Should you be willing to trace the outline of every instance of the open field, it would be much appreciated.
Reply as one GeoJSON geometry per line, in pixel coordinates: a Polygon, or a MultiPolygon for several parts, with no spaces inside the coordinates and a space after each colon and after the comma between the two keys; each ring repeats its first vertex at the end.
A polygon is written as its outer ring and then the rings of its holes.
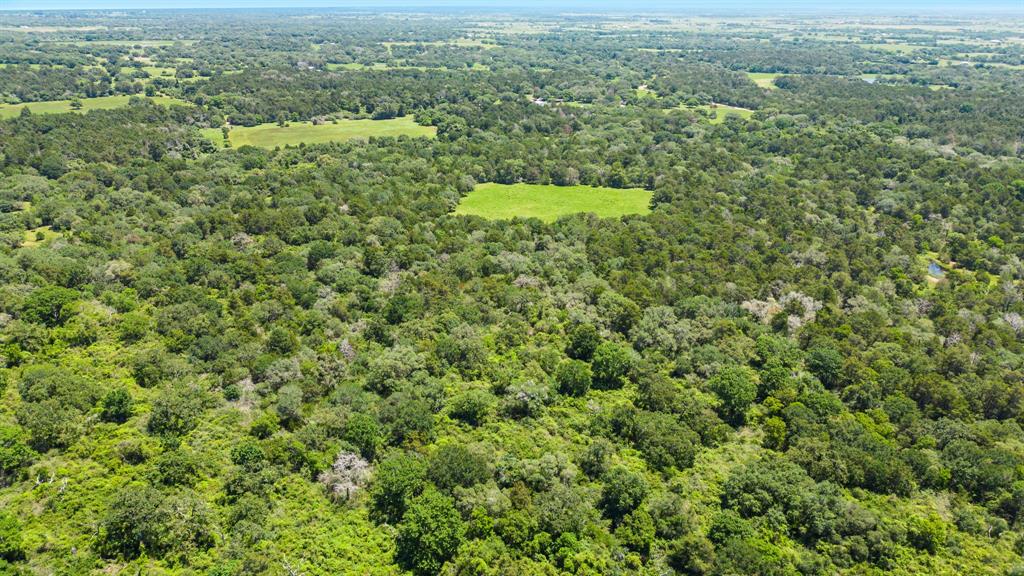
{"type": "Polygon", "coordinates": [[[701,110],[707,113],[710,124],[723,124],[728,116],[733,116],[741,118],[745,120],[750,118],[754,111],[749,109],[730,106],[723,104],[711,104],[686,109],[701,110]]]}
{"type": "Polygon", "coordinates": [[[53,231],[49,225],[41,227],[25,231],[24,237],[21,246],[28,248],[35,247],[62,236],[59,232],[53,231]]]}
{"type": "Polygon", "coordinates": [[[78,46],[85,46],[104,45],[130,47],[168,47],[180,43],[184,45],[190,45],[195,44],[198,40],[100,40],[89,40],[67,41],[59,40],[49,41],[58,44],[72,44],[78,46]]]}
{"type": "MultiPolygon", "coordinates": [[[[127,105],[131,97],[126,95],[117,95],[92,98],[84,98],[80,99],[82,106],[79,110],[74,110],[71,106],[71,100],[42,101],[16,104],[0,104],[0,119],[12,118],[20,114],[22,109],[26,107],[34,114],[46,114],[76,112],[87,112],[92,110],[120,108],[127,105]]],[[[156,96],[148,98],[159,105],[190,105],[186,101],[164,96],[156,96]]]]}
{"type": "Polygon", "coordinates": [[[398,41],[382,42],[381,44],[391,51],[392,47],[397,46],[415,46],[419,45],[428,46],[447,46],[469,48],[494,49],[499,48],[500,45],[483,41],[475,38],[458,38],[453,40],[443,41],[426,41],[422,42],[406,41],[398,41]]]}
{"type": "Polygon", "coordinates": [[[421,71],[434,70],[460,70],[489,71],[489,67],[478,62],[473,63],[472,67],[468,68],[456,68],[434,67],[407,65],[402,64],[394,65],[379,62],[368,65],[365,64],[352,62],[353,63],[326,63],[327,70],[334,71],[340,70],[361,71],[370,70],[374,71],[395,70],[417,70],[421,71]]]}
{"type": "MultiPolygon", "coordinates": [[[[233,127],[229,134],[230,143],[235,147],[247,145],[266,148],[273,148],[279,146],[333,142],[362,138],[391,136],[432,137],[436,135],[436,127],[418,125],[411,115],[388,120],[338,120],[336,124],[330,123],[315,125],[309,122],[294,122],[282,127],[274,123],[263,124],[251,127],[233,127]]],[[[202,131],[213,141],[222,144],[221,131],[217,128],[202,131]]]]}
{"type": "Polygon", "coordinates": [[[903,43],[863,43],[858,45],[866,49],[903,54],[909,54],[926,47],[922,46],[914,45],[903,43]]]}
{"type": "Polygon", "coordinates": [[[780,73],[771,73],[747,72],[747,76],[759,87],[767,89],[778,89],[774,84],[774,79],[784,75],[780,73]]]}
{"type": "Polygon", "coordinates": [[[648,214],[652,193],[642,189],[621,189],[585,186],[558,186],[554,185],[485,183],[477,185],[473,191],[466,196],[455,210],[456,214],[481,216],[485,218],[499,220],[517,217],[534,218],[550,222],[562,216],[582,212],[593,213],[601,217],[616,217],[628,214],[648,214]]]}

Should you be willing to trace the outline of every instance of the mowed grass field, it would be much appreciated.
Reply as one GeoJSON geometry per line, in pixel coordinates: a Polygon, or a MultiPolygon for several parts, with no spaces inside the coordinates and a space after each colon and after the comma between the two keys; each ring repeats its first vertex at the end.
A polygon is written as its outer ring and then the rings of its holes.
{"type": "MultiPolygon", "coordinates": [[[[15,104],[0,104],[0,119],[11,118],[20,115],[22,108],[27,107],[34,114],[46,114],[76,112],[87,112],[91,110],[112,109],[127,106],[131,96],[122,95],[91,98],[84,98],[80,99],[82,106],[79,110],[74,110],[71,106],[71,100],[44,101],[15,104]]],[[[190,105],[185,101],[163,96],[156,96],[148,98],[159,105],[190,105]]]]}
{"type": "MultiPolygon", "coordinates": [[[[314,125],[309,122],[294,122],[282,127],[274,123],[263,124],[251,127],[233,127],[229,133],[229,141],[234,148],[247,145],[265,148],[273,148],[280,146],[344,141],[352,139],[365,139],[371,137],[385,137],[389,136],[432,137],[436,136],[436,127],[418,125],[410,115],[393,119],[383,120],[338,120],[337,124],[329,123],[314,125]]],[[[216,143],[223,145],[220,128],[218,128],[205,130],[202,132],[216,143]]]]}
{"type": "Polygon", "coordinates": [[[567,186],[528,184],[511,184],[484,183],[478,185],[464,198],[455,210],[456,215],[475,215],[494,220],[509,219],[516,217],[537,218],[546,222],[551,222],[562,216],[577,213],[593,213],[601,217],[616,217],[628,214],[646,214],[650,212],[651,192],[643,189],[620,189],[579,185],[567,186]]]}

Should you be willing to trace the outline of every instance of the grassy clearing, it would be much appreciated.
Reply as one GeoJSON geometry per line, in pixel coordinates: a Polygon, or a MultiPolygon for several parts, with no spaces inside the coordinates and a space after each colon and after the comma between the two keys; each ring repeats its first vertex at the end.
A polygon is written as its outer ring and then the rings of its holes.
{"type": "Polygon", "coordinates": [[[754,111],[750,109],[730,106],[723,104],[709,104],[687,109],[696,110],[701,110],[707,113],[710,124],[719,124],[724,123],[727,117],[731,116],[741,118],[745,120],[750,119],[754,111]]]}
{"type": "MultiPolygon", "coordinates": [[[[16,104],[0,104],[0,120],[18,116],[23,108],[28,107],[33,114],[48,114],[74,112],[87,112],[92,110],[120,108],[127,105],[131,97],[126,95],[100,97],[80,99],[82,106],[79,110],[72,109],[71,100],[44,101],[16,104]]],[[[164,96],[155,96],[148,99],[159,105],[190,105],[186,101],[164,96]]]]}
{"type": "MultiPolygon", "coordinates": [[[[263,124],[251,127],[233,127],[228,135],[232,147],[238,147],[248,145],[266,148],[289,145],[312,144],[389,136],[432,137],[436,136],[436,127],[418,125],[412,115],[388,120],[338,120],[336,124],[330,123],[315,125],[309,122],[294,122],[282,127],[274,123],[263,124]]],[[[202,131],[215,142],[222,144],[220,128],[202,131]]]]}
{"type": "Polygon", "coordinates": [[[746,72],[747,76],[759,87],[771,90],[778,89],[774,84],[774,79],[784,75],[780,73],[770,73],[746,72]]]}
{"type": "Polygon", "coordinates": [[[862,48],[887,52],[903,54],[910,54],[918,50],[924,49],[926,47],[902,43],[862,43],[859,44],[862,48]]]}
{"type": "Polygon", "coordinates": [[[431,41],[427,42],[407,41],[400,41],[382,42],[381,44],[387,48],[389,53],[394,46],[415,46],[419,45],[426,46],[447,46],[469,48],[479,48],[487,50],[499,48],[500,44],[485,42],[479,39],[471,38],[459,38],[446,41],[431,41]]]}
{"type": "Polygon", "coordinates": [[[51,230],[51,226],[44,226],[26,231],[21,246],[28,248],[35,247],[52,240],[60,237],[61,233],[51,230]]]}
{"type": "Polygon", "coordinates": [[[489,67],[479,62],[475,62],[471,67],[465,68],[456,68],[434,67],[420,66],[400,64],[394,65],[390,65],[383,63],[374,63],[369,65],[358,63],[327,63],[326,68],[330,71],[344,70],[355,71],[362,71],[369,70],[373,71],[396,70],[417,70],[421,71],[432,70],[459,70],[490,71],[489,67]]]}
{"type": "Polygon", "coordinates": [[[558,186],[554,185],[485,183],[476,186],[474,190],[464,198],[454,212],[461,215],[475,215],[490,219],[510,219],[516,217],[537,218],[546,222],[551,222],[562,216],[577,213],[593,213],[601,217],[617,217],[628,214],[648,214],[652,193],[642,189],[621,189],[585,186],[558,186]]]}
{"type": "Polygon", "coordinates": [[[143,66],[142,70],[146,71],[150,76],[152,78],[162,77],[167,78],[174,78],[176,71],[176,69],[172,67],[148,66],[143,66]]]}
{"type": "Polygon", "coordinates": [[[191,40],[91,40],[69,41],[53,41],[54,43],[63,44],[72,44],[78,46],[111,45],[113,46],[134,47],[168,47],[176,44],[193,45],[198,41],[193,39],[191,40]]]}

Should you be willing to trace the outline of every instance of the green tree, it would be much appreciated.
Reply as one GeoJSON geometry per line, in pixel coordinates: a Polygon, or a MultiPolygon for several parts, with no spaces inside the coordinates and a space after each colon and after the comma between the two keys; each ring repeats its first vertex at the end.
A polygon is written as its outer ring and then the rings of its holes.
{"type": "Polygon", "coordinates": [[[191,387],[173,386],[162,390],[154,400],[147,426],[150,433],[158,435],[178,436],[186,434],[195,428],[199,423],[203,411],[204,397],[202,392],[191,387]]]}
{"type": "Polygon", "coordinates": [[[426,483],[427,465],[421,457],[411,453],[396,452],[386,457],[379,464],[374,474],[372,486],[370,490],[371,506],[371,516],[375,521],[395,524],[401,521],[405,513],[409,500],[421,492],[426,483]]]}
{"type": "Polygon", "coordinates": [[[33,461],[35,453],[27,444],[23,433],[18,427],[0,424],[0,487],[19,476],[24,468],[33,461]]]}
{"type": "Polygon", "coordinates": [[[364,459],[371,460],[375,457],[382,440],[382,434],[377,420],[369,415],[361,413],[353,413],[345,422],[342,438],[353,445],[364,459]]]}
{"type": "Polygon", "coordinates": [[[47,286],[33,291],[25,300],[22,306],[22,314],[24,318],[30,321],[44,324],[51,327],[61,325],[69,318],[72,313],[73,304],[78,300],[79,294],[76,290],[56,286],[47,286]]]}
{"type": "Polygon", "coordinates": [[[607,517],[618,523],[623,517],[639,507],[648,493],[649,487],[645,479],[639,474],[620,466],[611,469],[602,479],[603,483],[600,500],[600,504],[607,517]]]}
{"type": "Polygon", "coordinates": [[[484,455],[461,444],[444,444],[431,456],[428,468],[428,478],[441,490],[450,493],[455,487],[469,487],[485,481],[490,477],[489,464],[487,459],[484,455]]]}
{"type": "Polygon", "coordinates": [[[399,528],[396,540],[396,559],[400,565],[418,575],[434,575],[439,574],[445,562],[453,557],[464,539],[465,527],[460,516],[451,499],[432,489],[428,489],[412,500],[399,528]]]}
{"type": "Polygon", "coordinates": [[[812,349],[809,353],[806,361],[808,370],[818,378],[826,387],[833,388],[839,384],[842,372],[844,362],[843,357],[840,352],[833,348],[825,346],[819,346],[812,349]]]}
{"type": "Polygon", "coordinates": [[[14,515],[6,511],[0,511],[0,559],[12,562],[18,561],[24,557],[24,547],[20,524],[14,515]]]}
{"type": "Polygon", "coordinates": [[[708,388],[720,399],[720,412],[723,418],[735,424],[742,424],[745,420],[746,411],[756,399],[758,389],[757,374],[750,368],[743,366],[729,366],[722,369],[708,381],[708,388]]]}
{"type": "Polygon", "coordinates": [[[103,398],[101,402],[101,419],[106,422],[121,423],[125,422],[131,415],[132,411],[132,399],[128,391],[122,388],[116,388],[109,391],[103,398]]]}
{"type": "Polygon", "coordinates": [[[138,557],[143,551],[157,555],[161,554],[165,547],[164,531],[169,521],[166,511],[162,509],[163,497],[159,491],[148,485],[140,484],[130,484],[115,493],[100,521],[100,528],[98,540],[98,549],[103,557],[131,559],[138,557]]]}
{"type": "Polygon", "coordinates": [[[469,390],[453,398],[448,413],[454,418],[472,426],[480,426],[493,410],[495,400],[493,395],[483,390],[469,390]]]}
{"type": "Polygon", "coordinates": [[[597,347],[594,353],[592,363],[593,381],[596,386],[605,389],[615,389],[623,386],[633,367],[633,357],[631,351],[617,344],[610,342],[605,342],[597,347]]]}
{"type": "Polygon", "coordinates": [[[601,340],[600,336],[596,327],[591,324],[584,323],[576,325],[568,332],[569,342],[565,349],[567,354],[570,358],[580,360],[589,361],[592,357],[601,340]]]}
{"type": "Polygon", "coordinates": [[[559,365],[555,375],[555,379],[559,389],[562,394],[574,396],[584,396],[589,390],[592,383],[592,374],[590,365],[580,360],[568,360],[563,362],[559,365]]]}

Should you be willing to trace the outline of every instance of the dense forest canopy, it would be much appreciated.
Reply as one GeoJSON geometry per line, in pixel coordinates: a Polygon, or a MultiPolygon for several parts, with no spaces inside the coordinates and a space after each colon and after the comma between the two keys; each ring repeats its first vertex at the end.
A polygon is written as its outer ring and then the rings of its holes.
{"type": "Polygon", "coordinates": [[[95,12],[0,13],[0,574],[739,575],[1024,574],[1024,22],[1019,18],[729,18],[613,15],[373,14],[341,11],[95,12]],[[651,211],[604,218],[584,212],[547,220],[455,215],[460,200],[484,184],[532,184],[540,194],[560,190],[645,189],[651,211]],[[275,146],[274,137],[355,121],[366,135],[275,146]],[[399,119],[430,127],[429,136],[376,136],[373,122],[399,119]],[[262,147],[232,145],[231,132],[264,127],[262,147]]]}

